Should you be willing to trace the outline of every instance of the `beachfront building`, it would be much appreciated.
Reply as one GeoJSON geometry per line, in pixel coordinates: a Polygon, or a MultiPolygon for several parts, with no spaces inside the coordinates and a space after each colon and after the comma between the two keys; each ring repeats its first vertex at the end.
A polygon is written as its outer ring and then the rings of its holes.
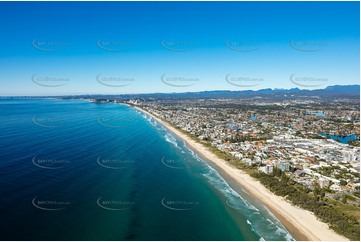
{"type": "Polygon", "coordinates": [[[263,172],[267,174],[271,174],[273,172],[273,168],[275,168],[271,165],[267,165],[265,166],[261,166],[259,169],[263,172]]]}
{"type": "Polygon", "coordinates": [[[336,191],[342,191],[341,187],[338,185],[334,184],[333,183],[330,187],[331,190],[336,191]]]}
{"type": "Polygon", "coordinates": [[[318,179],[318,183],[321,188],[325,188],[329,186],[330,184],[330,180],[326,178],[321,177],[318,179]]]}
{"type": "Polygon", "coordinates": [[[289,163],[285,162],[281,162],[277,164],[277,166],[280,170],[285,171],[289,171],[291,167],[291,165],[289,163]]]}
{"type": "MultiPolygon", "coordinates": [[[[341,130],[347,130],[346,134],[359,133],[359,127],[332,121],[336,119],[342,119],[342,113],[348,113],[342,108],[329,109],[326,116],[316,116],[308,105],[314,106],[314,103],[306,100],[292,100],[280,103],[272,101],[263,101],[257,102],[257,106],[272,107],[263,109],[261,113],[251,107],[244,110],[237,108],[222,108],[228,105],[232,107],[243,107],[248,100],[203,100],[183,100],[143,102],[141,107],[179,128],[190,133],[199,139],[251,166],[259,166],[259,170],[270,175],[275,167],[288,174],[290,178],[303,185],[310,187],[316,182],[322,187],[328,187],[331,183],[338,185],[340,179],[348,181],[358,181],[360,168],[360,148],[338,142],[329,138],[325,138],[319,133],[337,133],[341,130]],[[304,111],[292,105],[304,105],[308,106],[307,110],[312,113],[303,114],[304,111]],[[293,107],[282,110],[274,107],[279,105],[284,106],[290,105],[293,107]],[[258,117],[252,121],[249,111],[253,112],[252,116],[258,117]],[[291,168],[297,168],[296,172],[290,174],[291,168]]],[[[248,105],[254,105],[253,101],[248,105]]],[[[340,189],[346,189],[342,185],[340,189]]]]}

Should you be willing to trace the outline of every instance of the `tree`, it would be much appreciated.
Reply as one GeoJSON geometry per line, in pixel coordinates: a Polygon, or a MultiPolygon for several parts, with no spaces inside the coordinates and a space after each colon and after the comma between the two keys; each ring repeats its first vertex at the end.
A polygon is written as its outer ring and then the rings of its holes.
{"type": "Polygon", "coordinates": [[[347,199],[345,194],[343,194],[342,197],[342,201],[345,205],[347,203],[347,199]]]}
{"type": "Polygon", "coordinates": [[[314,192],[313,190],[315,197],[317,197],[321,194],[321,190],[319,184],[317,183],[315,183],[314,188],[314,192]]]}
{"type": "Polygon", "coordinates": [[[320,196],[322,200],[325,196],[325,190],[323,187],[320,192],[320,196]]]}
{"type": "Polygon", "coordinates": [[[348,184],[347,183],[345,180],[340,180],[340,185],[344,186],[348,184]]]}
{"type": "Polygon", "coordinates": [[[283,182],[287,182],[288,180],[288,178],[284,172],[283,172],[281,176],[281,181],[283,182]]]}
{"type": "Polygon", "coordinates": [[[282,172],[278,167],[274,167],[273,174],[274,176],[281,177],[282,173],[282,172]]]}

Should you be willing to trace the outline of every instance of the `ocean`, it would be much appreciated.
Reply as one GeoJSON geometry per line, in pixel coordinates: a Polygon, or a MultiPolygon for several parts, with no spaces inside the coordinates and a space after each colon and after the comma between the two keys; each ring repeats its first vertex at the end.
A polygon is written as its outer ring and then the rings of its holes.
{"type": "Polygon", "coordinates": [[[235,190],[206,162],[186,146],[185,142],[177,137],[152,118],[128,106],[119,104],[96,104],[81,100],[27,99],[0,99],[0,208],[1,212],[0,233],[0,240],[294,240],[283,225],[263,206],[255,201],[243,191],[235,190]]]}

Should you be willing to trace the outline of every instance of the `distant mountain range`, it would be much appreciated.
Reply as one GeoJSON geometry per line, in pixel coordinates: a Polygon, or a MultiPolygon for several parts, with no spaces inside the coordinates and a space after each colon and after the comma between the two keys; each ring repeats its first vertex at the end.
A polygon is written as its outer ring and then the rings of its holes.
{"type": "Polygon", "coordinates": [[[308,90],[296,88],[286,89],[272,89],[270,88],[266,89],[262,89],[255,91],[251,90],[237,91],[210,91],[187,93],[176,93],[176,95],[185,95],[208,96],[206,97],[213,96],[221,96],[225,95],[229,97],[230,96],[242,97],[267,96],[292,95],[295,96],[333,96],[356,97],[360,95],[360,85],[336,85],[334,86],[329,86],[323,89],[308,90]]]}
{"type": "Polygon", "coordinates": [[[73,98],[90,98],[95,99],[99,98],[104,99],[119,99],[123,100],[130,99],[201,99],[218,99],[223,98],[223,99],[246,98],[266,98],[276,100],[281,100],[299,98],[320,98],[325,99],[344,98],[359,99],[360,95],[360,85],[336,85],[334,86],[329,86],[323,89],[308,90],[296,88],[286,89],[270,89],[272,88],[257,90],[248,90],[234,91],[224,90],[210,91],[194,92],[172,93],[163,93],[141,94],[130,94],[108,95],[95,94],[89,95],[58,96],[57,97],[66,99],[73,98]]]}
{"type": "Polygon", "coordinates": [[[274,99],[285,99],[299,97],[312,97],[316,96],[322,98],[359,98],[360,94],[360,85],[336,85],[334,86],[329,86],[323,89],[309,90],[303,90],[298,88],[284,89],[263,89],[255,91],[251,90],[235,91],[224,90],[212,91],[193,92],[177,93],[164,93],[142,94],[135,94],[113,95],[89,95],[89,97],[96,98],[111,98],[128,99],[132,98],[157,99],[196,99],[202,98],[206,99],[233,98],[249,98],[260,97],[274,99]]]}

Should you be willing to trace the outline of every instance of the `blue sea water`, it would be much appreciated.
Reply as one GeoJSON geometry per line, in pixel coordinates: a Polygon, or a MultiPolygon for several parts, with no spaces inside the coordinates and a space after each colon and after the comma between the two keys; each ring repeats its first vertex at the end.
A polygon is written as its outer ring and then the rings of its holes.
{"type": "Polygon", "coordinates": [[[289,240],[293,239],[283,226],[265,207],[255,202],[243,191],[235,192],[217,172],[185,145],[184,141],[175,136],[152,118],[126,105],[114,104],[97,104],[79,100],[21,99],[0,99],[0,208],[1,212],[0,233],[0,240],[289,240]]]}

